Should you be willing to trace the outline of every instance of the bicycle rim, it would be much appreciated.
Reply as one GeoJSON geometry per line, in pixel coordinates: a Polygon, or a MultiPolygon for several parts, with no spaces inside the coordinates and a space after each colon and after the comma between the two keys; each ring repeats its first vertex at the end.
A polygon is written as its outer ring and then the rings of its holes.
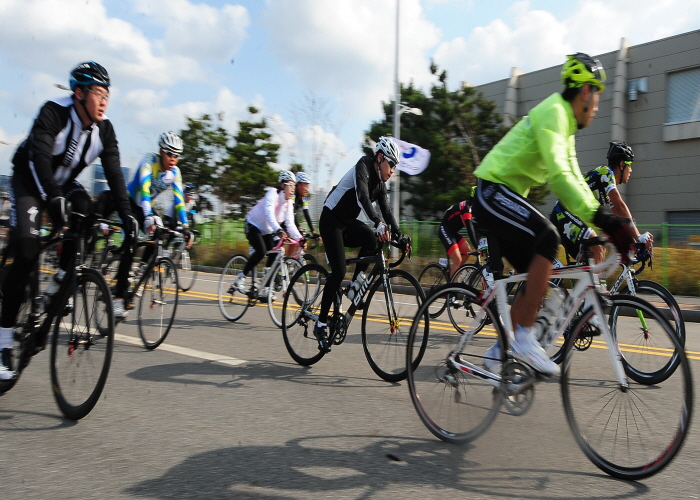
{"type": "Polygon", "coordinates": [[[109,371],[112,356],[114,336],[114,322],[111,295],[104,279],[98,272],[92,269],[81,269],[76,277],[77,287],[74,293],[66,294],[58,310],[63,316],[55,320],[51,349],[51,373],[53,392],[59,408],[67,418],[77,420],[86,416],[95,406],[103,390],[109,371]],[[102,332],[96,328],[98,324],[106,325],[102,332]],[[73,299],[71,306],[69,298],[73,299]]]}
{"type": "Polygon", "coordinates": [[[303,266],[298,260],[290,257],[284,257],[282,263],[279,267],[276,274],[271,281],[268,291],[267,301],[269,314],[274,324],[281,328],[283,319],[282,308],[285,295],[288,291],[291,277],[303,266]]]}
{"type": "Polygon", "coordinates": [[[139,333],[146,349],[155,349],[164,341],[170,330],[174,320],[177,307],[179,293],[177,272],[171,260],[167,258],[161,258],[155,265],[148,270],[142,285],[138,311],[138,323],[139,333]]]}
{"type": "MultiPolygon", "coordinates": [[[[628,388],[621,388],[614,372],[611,355],[605,342],[596,338],[589,349],[581,351],[574,346],[586,323],[594,313],[587,309],[573,328],[565,347],[565,358],[561,380],[562,397],[568,422],[579,445],[587,456],[598,468],[615,477],[630,480],[639,480],[657,473],[671,462],[682,446],[691,420],[693,405],[693,389],[689,363],[684,351],[680,348],[678,368],[671,375],[658,384],[639,383],[632,377],[627,378],[628,388]]],[[[637,311],[642,311],[650,327],[655,329],[657,335],[665,335],[670,345],[680,347],[671,326],[656,309],[637,297],[616,295],[611,298],[613,305],[626,312],[618,318],[617,330],[638,328],[637,311]]],[[[669,359],[673,351],[659,349],[654,355],[669,359]]],[[[634,347],[617,342],[623,354],[634,347]]]]}
{"type": "Polygon", "coordinates": [[[245,292],[249,290],[252,285],[252,278],[246,277],[243,290],[239,289],[236,284],[238,276],[243,270],[247,262],[247,258],[243,255],[235,255],[229,259],[221,273],[218,284],[218,300],[219,308],[223,316],[228,320],[234,322],[241,318],[246,311],[249,305],[249,297],[245,292]]]}
{"type": "MultiPolygon", "coordinates": [[[[419,276],[418,280],[423,292],[426,297],[430,296],[437,288],[448,282],[448,273],[445,268],[437,263],[431,263],[424,267],[419,276]]],[[[445,310],[446,303],[433,302],[433,306],[429,312],[429,318],[438,318],[445,310]]]]}
{"type": "Polygon", "coordinates": [[[197,255],[194,245],[189,249],[183,249],[181,252],[176,264],[178,276],[178,284],[182,291],[187,291],[192,288],[196,280],[198,272],[197,267],[198,263],[197,259],[197,255]]]}
{"type": "MultiPolygon", "coordinates": [[[[416,351],[424,351],[419,365],[408,371],[408,387],[412,402],[421,420],[433,435],[446,442],[465,443],[474,440],[485,432],[495,419],[502,402],[500,382],[491,382],[472,369],[460,370],[450,363],[448,356],[455,350],[462,335],[448,322],[432,320],[427,330],[425,321],[414,321],[411,328],[406,349],[406,365],[410,366],[417,355],[416,351]]],[[[487,350],[498,340],[504,345],[502,329],[488,309],[487,312],[494,324],[478,335],[470,335],[459,353],[455,353],[458,359],[467,366],[481,367],[487,350]]],[[[448,284],[439,289],[423,303],[417,314],[422,315],[429,309],[431,300],[446,300],[448,296],[455,296],[461,302],[476,302],[477,295],[475,290],[465,285],[457,284],[448,284]]],[[[465,317],[461,325],[462,330],[471,332],[476,326],[473,319],[465,317]]]]}

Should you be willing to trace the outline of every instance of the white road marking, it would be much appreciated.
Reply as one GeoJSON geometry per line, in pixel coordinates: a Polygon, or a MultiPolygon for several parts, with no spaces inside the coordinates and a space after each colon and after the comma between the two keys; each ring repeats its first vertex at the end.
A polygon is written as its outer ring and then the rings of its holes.
{"type": "MultiPolygon", "coordinates": [[[[215,362],[232,366],[236,366],[247,363],[247,361],[235,358],[182,347],[162,343],[157,349],[187,356],[215,362]]],[[[141,339],[121,334],[115,333],[114,338],[119,341],[135,345],[143,345],[141,339]]]]}

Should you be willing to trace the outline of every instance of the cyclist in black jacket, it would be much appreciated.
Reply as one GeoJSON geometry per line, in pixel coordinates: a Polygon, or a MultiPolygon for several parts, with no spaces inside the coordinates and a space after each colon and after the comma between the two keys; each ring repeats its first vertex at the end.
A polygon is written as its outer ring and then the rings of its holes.
{"type": "MultiPolygon", "coordinates": [[[[11,187],[10,243],[14,252],[14,261],[2,285],[3,302],[0,320],[0,349],[2,353],[0,368],[0,379],[10,379],[13,375],[10,350],[16,317],[24,295],[24,289],[39,252],[39,232],[42,208],[47,210],[56,232],[66,225],[66,205],[70,201],[74,211],[85,214],[92,214],[92,202],[88,194],[76,179],[79,173],[96,159],[100,157],[108,184],[116,199],[117,211],[126,225],[126,235],[133,235],[135,224],[131,215],[119,158],[118,143],[111,123],[104,114],[109,100],[110,79],[106,70],[96,62],[86,62],[77,66],[70,75],[71,96],[48,101],[41,108],[28,137],[19,147],[13,159],[14,166],[11,187]]],[[[56,290],[75,254],[75,244],[70,240],[65,240],[58,271],[47,291],[56,290]]]]}
{"type": "MultiPolygon", "coordinates": [[[[324,289],[318,321],[313,331],[319,343],[319,350],[330,352],[326,324],[330,307],[346,273],[345,247],[360,247],[359,257],[370,255],[375,251],[377,240],[384,242],[389,241],[392,236],[397,240],[401,238],[401,232],[389,207],[385,183],[389,180],[399,160],[400,154],[398,147],[391,137],[381,137],[377,143],[374,156],[364,156],[344,176],[327,196],[319,221],[319,230],[324,242],[326,254],[331,271],[324,289]],[[374,226],[374,231],[365,223],[357,219],[362,209],[374,226]],[[371,204],[376,201],[379,206],[383,220],[375,211],[371,204]]],[[[368,268],[368,264],[357,264],[354,272],[353,281],[368,268]]]]}

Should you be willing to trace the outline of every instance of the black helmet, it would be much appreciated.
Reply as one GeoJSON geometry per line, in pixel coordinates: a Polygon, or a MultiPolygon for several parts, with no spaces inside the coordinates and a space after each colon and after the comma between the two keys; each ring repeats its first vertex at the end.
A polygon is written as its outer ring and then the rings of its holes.
{"type": "Polygon", "coordinates": [[[632,161],[634,158],[634,154],[630,146],[629,146],[624,142],[614,141],[609,143],[610,144],[609,149],[606,156],[608,160],[608,165],[610,166],[618,164],[621,161],[632,161]]]}
{"type": "Polygon", "coordinates": [[[76,86],[100,85],[106,88],[110,86],[110,78],[105,68],[93,61],[81,63],[70,72],[70,88],[73,92],[76,86]]]}

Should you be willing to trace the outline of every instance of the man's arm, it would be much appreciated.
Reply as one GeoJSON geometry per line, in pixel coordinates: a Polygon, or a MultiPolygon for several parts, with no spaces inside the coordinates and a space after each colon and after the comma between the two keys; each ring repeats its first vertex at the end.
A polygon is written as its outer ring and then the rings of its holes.
{"type": "Polygon", "coordinates": [[[362,160],[360,160],[355,167],[355,190],[358,203],[369,219],[371,220],[376,228],[382,221],[374,209],[369,194],[369,173],[367,168],[362,160]]]}
{"type": "Polygon", "coordinates": [[[59,106],[49,101],[41,109],[35,121],[26,144],[29,163],[29,168],[33,170],[32,174],[37,182],[37,187],[45,200],[50,200],[64,194],[55,179],[52,166],[54,141],[64,125],[58,112],[59,106]]]}
{"type": "Polygon", "coordinates": [[[182,183],[182,176],[179,168],[175,166],[175,179],[173,183],[173,191],[174,195],[173,197],[174,209],[181,225],[186,228],[188,227],[188,223],[187,214],[185,208],[185,201],[182,183]]]}

